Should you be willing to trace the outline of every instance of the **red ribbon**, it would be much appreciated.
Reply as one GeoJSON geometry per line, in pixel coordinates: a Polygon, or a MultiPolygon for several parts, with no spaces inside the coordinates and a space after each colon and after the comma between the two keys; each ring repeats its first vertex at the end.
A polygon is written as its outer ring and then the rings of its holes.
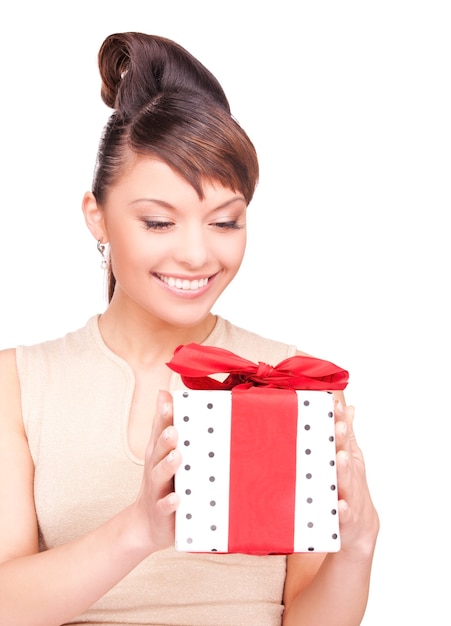
{"type": "Polygon", "coordinates": [[[298,418],[297,396],[294,390],[252,387],[248,389],[236,389],[232,391],[232,411],[230,467],[229,519],[228,552],[258,554],[293,554],[294,544],[297,422],[298,418]]]}
{"type": "Polygon", "coordinates": [[[296,356],[288,358],[273,366],[261,362],[257,364],[241,357],[225,349],[192,343],[177,347],[172,358],[167,365],[173,370],[180,374],[185,385],[192,389],[217,390],[228,390],[238,386],[265,386],[289,389],[321,390],[326,391],[344,389],[347,385],[349,376],[348,372],[328,361],[308,356],[296,356]],[[211,374],[229,373],[223,382],[210,378],[211,374]]]}

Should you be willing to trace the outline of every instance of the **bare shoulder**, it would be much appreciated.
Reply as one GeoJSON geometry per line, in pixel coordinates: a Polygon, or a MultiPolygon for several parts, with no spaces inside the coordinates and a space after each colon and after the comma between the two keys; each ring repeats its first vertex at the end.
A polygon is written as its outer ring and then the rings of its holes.
{"type": "Polygon", "coordinates": [[[0,350],[0,509],[3,513],[0,517],[0,562],[14,557],[32,553],[37,550],[37,528],[33,494],[33,486],[34,468],[22,420],[20,388],[17,370],[15,349],[0,350]]]}
{"type": "Polygon", "coordinates": [[[296,356],[306,356],[310,357],[314,355],[312,355],[307,353],[299,350],[296,351],[296,356]]]}
{"type": "Polygon", "coordinates": [[[3,367],[11,367],[14,371],[16,368],[16,350],[13,348],[4,349],[0,350],[0,366],[3,370],[3,367]]]}
{"type": "Polygon", "coordinates": [[[9,427],[21,428],[21,414],[20,387],[16,362],[16,349],[0,350],[0,429],[2,429],[7,423],[9,427]]]}
{"type": "Polygon", "coordinates": [[[3,372],[3,368],[12,368],[13,371],[16,370],[16,350],[13,348],[9,348],[5,349],[0,349],[0,366],[3,372]]]}

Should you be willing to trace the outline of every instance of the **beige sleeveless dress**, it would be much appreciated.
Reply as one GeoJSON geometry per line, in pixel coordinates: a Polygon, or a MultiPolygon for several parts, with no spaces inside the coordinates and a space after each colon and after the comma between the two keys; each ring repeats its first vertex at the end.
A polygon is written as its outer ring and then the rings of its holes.
{"type": "MultiPolygon", "coordinates": [[[[60,339],[16,349],[21,390],[24,422],[35,467],[35,500],[39,526],[41,551],[65,543],[94,529],[132,502],[140,487],[143,463],[131,453],[128,444],[127,427],[134,386],[133,372],[127,363],[112,352],[103,341],[96,316],[90,319],[85,327],[60,339]]],[[[280,626],[283,609],[282,598],[286,567],[286,556],[217,555],[180,553],[171,548],[150,556],[85,613],[69,624],[124,626],[280,626]]],[[[220,317],[205,344],[226,348],[250,360],[274,364],[295,354],[296,347],[266,339],[237,327],[220,317]]],[[[179,376],[173,372],[169,391],[184,387],[179,376]]]]}

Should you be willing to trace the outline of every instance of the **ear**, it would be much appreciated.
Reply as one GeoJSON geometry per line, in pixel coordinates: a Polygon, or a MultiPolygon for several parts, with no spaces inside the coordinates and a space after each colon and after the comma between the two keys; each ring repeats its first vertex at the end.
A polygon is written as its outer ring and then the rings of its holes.
{"type": "Polygon", "coordinates": [[[108,239],[106,230],[103,209],[98,204],[92,192],[86,192],[83,197],[82,204],[82,209],[88,228],[97,241],[101,241],[103,243],[107,243],[108,239]]]}

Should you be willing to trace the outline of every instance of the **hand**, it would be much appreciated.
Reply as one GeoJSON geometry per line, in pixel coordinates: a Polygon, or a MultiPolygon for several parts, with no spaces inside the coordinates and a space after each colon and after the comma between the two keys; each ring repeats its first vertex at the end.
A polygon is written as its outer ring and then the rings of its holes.
{"type": "Polygon", "coordinates": [[[337,458],[337,469],[340,528],[342,550],[366,555],[373,552],[379,528],[379,519],[371,498],[366,478],[365,464],[362,453],[357,444],[353,429],[354,407],[350,406],[344,406],[339,400],[335,406],[335,412],[336,422],[335,427],[337,458]]]}
{"type": "Polygon", "coordinates": [[[166,548],[174,544],[175,511],[179,502],[179,497],[173,491],[174,475],[181,461],[181,453],[176,449],[177,443],[177,432],[173,425],[172,400],[171,396],[168,392],[160,391],[158,397],[156,411],[149,442],[146,451],[142,485],[135,505],[138,507],[140,518],[148,535],[151,552],[166,548]]]}

